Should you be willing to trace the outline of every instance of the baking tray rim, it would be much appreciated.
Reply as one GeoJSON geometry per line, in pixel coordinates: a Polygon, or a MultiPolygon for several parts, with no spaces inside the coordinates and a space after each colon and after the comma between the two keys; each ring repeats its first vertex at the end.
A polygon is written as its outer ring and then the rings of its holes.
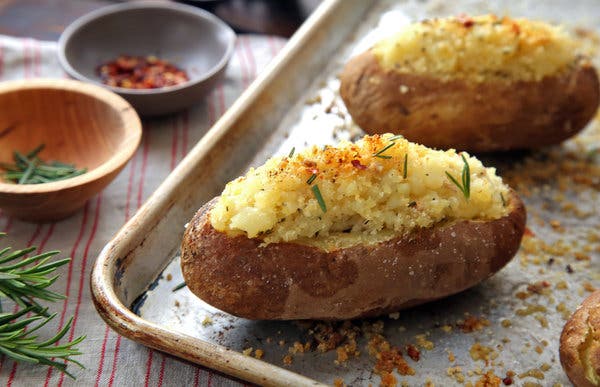
{"type": "Polygon", "coordinates": [[[263,385],[279,385],[283,383],[294,385],[313,386],[324,384],[307,377],[273,364],[247,356],[228,348],[202,340],[180,332],[166,329],[142,318],[134,313],[120,301],[113,287],[116,269],[119,264],[118,260],[140,246],[135,244],[137,234],[150,222],[157,222],[155,217],[175,203],[169,201],[170,195],[191,171],[194,167],[221,137],[227,134],[230,127],[245,110],[251,108],[253,101],[261,91],[275,76],[284,71],[288,62],[312,36],[327,17],[335,12],[344,0],[325,0],[304,23],[267,67],[209,130],[128,222],[122,227],[104,247],[97,258],[93,268],[90,280],[92,300],[97,311],[103,320],[114,330],[121,335],[146,346],[251,382],[263,385]]]}

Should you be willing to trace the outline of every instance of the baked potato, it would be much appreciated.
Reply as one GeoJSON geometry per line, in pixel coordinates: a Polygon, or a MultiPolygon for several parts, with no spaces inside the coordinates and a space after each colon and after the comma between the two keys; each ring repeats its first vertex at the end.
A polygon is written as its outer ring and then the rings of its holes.
{"type": "Polygon", "coordinates": [[[343,142],[337,147],[311,148],[290,157],[273,157],[266,164],[227,184],[222,194],[202,207],[188,224],[182,243],[181,266],[186,283],[191,291],[209,304],[234,315],[250,319],[349,319],[387,313],[457,293],[478,283],[501,269],[516,253],[524,231],[526,214],[522,201],[495,173],[494,168],[486,168],[475,158],[453,151],[435,151],[390,134],[365,137],[355,143],[343,142]]]}
{"type": "Polygon", "coordinates": [[[590,61],[578,54],[577,43],[561,28],[541,22],[486,15],[471,18],[463,17],[429,20],[411,25],[398,33],[377,43],[369,50],[351,59],[340,74],[340,94],[353,120],[369,134],[392,132],[401,134],[409,140],[440,149],[452,148],[475,152],[498,151],[540,147],[559,143],[581,131],[596,112],[600,98],[598,76],[590,61]]]}
{"type": "Polygon", "coordinates": [[[597,290],[585,299],[582,304],[565,325],[560,340],[560,359],[563,367],[572,383],[577,387],[583,387],[600,386],[600,290],[597,290]]]}

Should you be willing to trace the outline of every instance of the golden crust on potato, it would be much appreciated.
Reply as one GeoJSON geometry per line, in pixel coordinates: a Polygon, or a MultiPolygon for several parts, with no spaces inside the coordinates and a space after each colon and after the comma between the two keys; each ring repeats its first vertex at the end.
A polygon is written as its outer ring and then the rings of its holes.
{"type": "Polygon", "coordinates": [[[560,357],[561,363],[569,378],[574,385],[578,387],[583,387],[600,386],[600,289],[588,296],[566,324],[561,335],[560,342],[560,357]]]}
{"type": "Polygon", "coordinates": [[[392,132],[401,134],[409,140],[432,147],[444,149],[452,148],[478,152],[540,147],[559,143],[581,131],[596,112],[600,99],[600,87],[595,69],[588,63],[582,60],[553,76],[547,76],[539,81],[490,80],[478,82],[461,79],[444,80],[431,75],[402,73],[382,68],[372,51],[368,51],[348,61],[341,75],[340,94],[355,122],[369,134],[392,132]]]}
{"type": "Polygon", "coordinates": [[[288,242],[265,244],[258,238],[249,238],[244,235],[232,236],[214,229],[210,223],[209,214],[217,199],[208,203],[200,209],[188,225],[182,244],[181,265],[185,280],[190,290],[209,304],[237,316],[252,319],[346,319],[383,314],[447,296],[459,292],[476,284],[500,270],[516,253],[524,231],[526,214],[523,204],[518,196],[512,190],[508,202],[509,214],[494,220],[469,220],[453,221],[422,229],[372,245],[360,245],[327,252],[317,247],[288,242]]]}

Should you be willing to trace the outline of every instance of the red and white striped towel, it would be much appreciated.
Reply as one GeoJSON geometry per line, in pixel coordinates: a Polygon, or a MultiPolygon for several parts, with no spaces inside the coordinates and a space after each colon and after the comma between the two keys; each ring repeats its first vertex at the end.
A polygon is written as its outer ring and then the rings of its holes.
{"type": "MultiPolygon", "coordinates": [[[[60,269],[60,278],[52,289],[67,296],[66,300],[52,304],[51,309],[59,315],[38,333],[46,338],[56,333],[59,323],[63,324],[70,316],[74,316],[72,328],[67,336],[71,339],[83,335],[88,336],[79,347],[84,354],[76,358],[87,367],[83,370],[73,365],[68,368],[77,378],[76,382],[48,367],[16,363],[4,357],[0,358],[0,383],[9,386],[53,386],[58,385],[99,386],[160,386],[164,385],[185,386],[216,386],[239,385],[238,382],[204,368],[185,363],[122,338],[106,326],[96,312],[91,300],[89,285],[90,272],[95,259],[104,245],[135,212],[210,127],[224,112],[284,45],[285,40],[270,36],[240,35],[224,81],[196,106],[172,117],[145,121],[142,143],[132,160],[116,179],[101,193],[89,201],[82,210],[70,218],[56,223],[39,225],[21,222],[0,212],[0,229],[10,234],[0,244],[17,248],[33,245],[44,251],[61,250],[63,257],[72,256],[70,264],[60,269]]],[[[0,36],[0,81],[38,77],[66,77],[57,60],[55,43],[0,36]]]]}

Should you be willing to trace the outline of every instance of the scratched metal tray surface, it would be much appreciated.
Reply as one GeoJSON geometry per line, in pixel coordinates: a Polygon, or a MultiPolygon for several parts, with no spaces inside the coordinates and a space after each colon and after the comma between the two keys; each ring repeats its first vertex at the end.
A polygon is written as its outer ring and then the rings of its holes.
{"type": "MultiPolygon", "coordinates": [[[[101,252],[92,275],[93,299],[101,316],[120,334],[149,346],[258,384],[269,385],[308,385],[331,384],[339,378],[349,385],[379,384],[381,378],[372,371],[376,360],[367,352],[365,336],[358,339],[360,355],[338,363],[336,351],[322,352],[311,350],[295,354],[284,364],[294,342],[306,343],[311,340],[306,323],[253,321],[233,317],[202,302],[185,288],[172,291],[182,281],[178,253],[184,226],[198,207],[220,192],[226,183],[275,154],[282,154],[312,144],[333,144],[342,139],[355,139],[363,134],[351,121],[337,93],[339,83],[336,76],[347,59],[403,24],[429,17],[493,12],[500,15],[523,16],[563,23],[581,35],[589,52],[595,53],[595,35],[582,29],[597,30],[600,7],[595,1],[521,1],[517,2],[461,0],[455,2],[404,0],[392,1],[326,0],[308,20],[264,73],[237,101],[139,211],[101,252]],[[265,352],[261,360],[243,354],[256,354],[255,349],[265,352]]],[[[443,386],[475,382],[489,370],[502,378],[511,369],[515,385],[569,385],[558,358],[558,339],[565,320],[592,287],[600,287],[600,265],[598,193],[600,187],[595,150],[600,146],[600,130],[595,119],[584,133],[560,147],[531,153],[484,156],[485,162],[495,167],[522,192],[529,213],[527,242],[514,260],[491,279],[458,295],[392,315],[366,321],[383,327],[383,334],[391,345],[402,347],[408,344],[420,345],[420,360],[406,359],[416,374],[396,377],[409,385],[422,385],[428,381],[443,386]],[[485,319],[482,328],[466,334],[459,325],[468,315],[485,319]],[[560,177],[529,173],[546,163],[559,163],[560,177]],[[488,352],[487,360],[477,360],[476,345],[488,352]]]]}

